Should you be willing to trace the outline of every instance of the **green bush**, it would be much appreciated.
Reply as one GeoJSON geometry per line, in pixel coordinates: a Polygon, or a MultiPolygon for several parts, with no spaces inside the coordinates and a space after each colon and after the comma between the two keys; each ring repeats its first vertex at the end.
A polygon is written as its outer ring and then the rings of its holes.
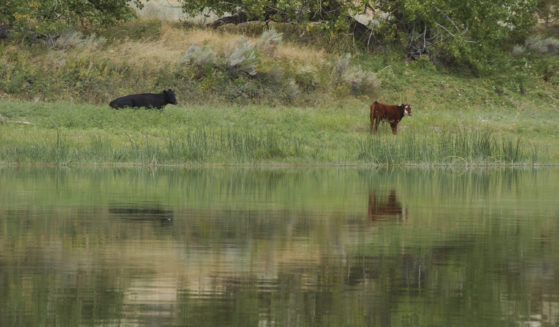
{"type": "Polygon", "coordinates": [[[319,86],[319,81],[316,70],[313,66],[309,65],[296,66],[295,76],[295,80],[297,83],[304,91],[309,92],[313,91],[319,86]]]}
{"type": "Polygon", "coordinates": [[[380,86],[380,82],[378,78],[375,73],[363,71],[360,67],[356,66],[351,68],[343,73],[342,78],[343,82],[351,89],[354,94],[364,94],[371,93],[377,90],[380,86]]]}

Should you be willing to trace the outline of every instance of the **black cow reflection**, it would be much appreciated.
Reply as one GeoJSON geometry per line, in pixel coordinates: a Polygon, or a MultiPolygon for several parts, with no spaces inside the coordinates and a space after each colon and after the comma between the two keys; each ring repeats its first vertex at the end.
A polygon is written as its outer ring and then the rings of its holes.
{"type": "Polygon", "coordinates": [[[386,200],[380,198],[382,197],[376,195],[376,191],[369,192],[368,212],[368,216],[371,221],[394,220],[407,221],[408,216],[407,209],[403,208],[401,204],[398,200],[395,190],[391,190],[386,200]]]}
{"type": "Polygon", "coordinates": [[[116,216],[121,219],[129,221],[144,222],[159,222],[162,224],[167,224],[172,223],[173,219],[173,211],[164,209],[157,207],[149,208],[151,207],[132,207],[121,205],[123,206],[113,206],[109,207],[109,213],[116,216]]]}

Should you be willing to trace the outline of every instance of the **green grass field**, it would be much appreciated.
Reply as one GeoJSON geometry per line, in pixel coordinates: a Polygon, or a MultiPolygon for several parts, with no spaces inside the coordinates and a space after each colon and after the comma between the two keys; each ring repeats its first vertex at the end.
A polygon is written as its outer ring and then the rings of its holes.
{"type": "Polygon", "coordinates": [[[465,165],[556,164],[559,158],[559,142],[556,137],[557,119],[549,119],[550,115],[541,111],[530,111],[524,108],[514,110],[470,108],[466,110],[451,110],[434,107],[415,106],[412,117],[405,117],[400,123],[398,136],[393,136],[387,123],[381,124],[378,135],[369,135],[368,106],[365,101],[344,101],[338,106],[300,108],[294,107],[240,106],[229,105],[206,107],[167,106],[163,111],[135,109],[113,110],[107,105],[90,105],[63,103],[42,103],[0,102],[0,111],[6,120],[0,127],[0,162],[6,164],[121,165],[277,164],[300,165],[465,165]]]}

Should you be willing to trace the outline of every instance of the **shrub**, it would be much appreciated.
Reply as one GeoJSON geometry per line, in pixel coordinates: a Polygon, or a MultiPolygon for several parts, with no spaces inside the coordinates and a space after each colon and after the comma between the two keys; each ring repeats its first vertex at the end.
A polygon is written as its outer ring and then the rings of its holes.
{"type": "Polygon", "coordinates": [[[360,66],[350,68],[344,73],[342,77],[343,82],[348,85],[351,89],[353,93],[358,94],[363,94],[372,92],[380,87],[380,82],[375,73],[363,71],[360,66]]]}
{"type": "Polygon", "coordinates": [[[294,102],[298,97],[300,93],[299,87],[298,86],[295,80],[292,79],[288,81],[286,92],[286,97],[289,102],[294,102]]]}
{"type": "Polygon", "coordinates": [[[334,68],[334,72],[337,78],[341,78],[342,76],[346,71],[349,66],[349,65],[351,58],[351,54],[346,52],[345,56],[341,57],[333,63],[334,68]]]}
{"type": "Polygon", "coordinates": [[[257,74],[256,68],[259,61],[254,47],[251,42],[250,42],[243,37],[241,37],[237,42],[235,46],[231,49],[231,53],[226,56],[226,65],[229,70],[250,75],[253,76],[257,74]]]}
{"type": "Polygon", "coordinates": [[[271,83],[276,84],[280,84],[282,81],[284,76],[284,72],[282,71],[280,67],[274,65],[268,70],[267,74],[267,78],[271,83]]]}
{"type": "Polygon", "coordinates": [[[516,57],[522,55],[526,50],[526,48],[522,46],[516,45],[516,47],[515,45],[511,51],[511,55],[516,57]]]}
{"type": "Polygon", "coordinates": [[[258,83],[256,81],[241,77],[235,80],[230,81],[223,86],[220,92],[228,101],[235,101],[243,103],[246,103],[252,100],[258,99],[263,97],[262,95],[263,89],[259,87],[258,83]]]}
{"type": "Polygon", "coordinates": [[[93,49],[101,48],[102,46],[106,44],[107,40],[102,36],[98,37],[94,34],[89,35],[85,36],[81,33],[77,31],[70,31],[62,34],[54,43],[54,48],[59,49],[67,49],[76,48],[80,49],[84,48],[93,49]]]}
{"type": "Polygon", "coordinates": [[[191,44],[187,50],[180,57],[178,61],[179,64],[183,64],[192,65],[200,67],[211,65],[215,65],[217,61],[216,55],[214,51],[204,46],[199,46],[195,44],[191,44]]]}
{"type": "Polygon", "coordinates": [[[278,45],[282,43],[283,34],[277,32],[274,28],[263,32],[257,44],[258,49],[269,56],[274,57],[278,45]]]}
{"type": "Polygon", "coordinates": [[[526,46],[531,50],[544,54],[556,55],[559,54],[559,40],[550,37],[545,39],[542,39],[537,37],[533,37],[526,40],[526,46]]]}
{"type": "Polygon", "coordinates": [[[319,79],[318,78],[314,67],[310,65],[305,65],[301,66],[298,66],[295,75],[295,80],[299,86],[303,88],[306,91],[311,91],[315,90],[319,83],[319,79]]]}

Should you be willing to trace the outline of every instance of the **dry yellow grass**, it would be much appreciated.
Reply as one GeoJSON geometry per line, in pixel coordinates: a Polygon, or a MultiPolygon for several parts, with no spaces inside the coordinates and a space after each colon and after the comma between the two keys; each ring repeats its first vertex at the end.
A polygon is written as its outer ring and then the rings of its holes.
{"type": "MultiPolygon", "coordinates": [[[[127,40],[115,43],[104,49],[84,49],[77,55],[84,56],[91,56],[105,58],[115,62],[124,62],[135,65],[142,65],[161,66],[171,63],[175,63],[183,52],[192,44],[205,45],[218,53],[230,49],[235,42],[244,35],[205,29],[194,29],[186,30],[173,23],[162,22],[160,37],[156,40],[127,40]]],[[[325,51],[283,42],[277,49],[274,59],[279,59],[291,62],[316,65],[326,61],[328,55],[325,51]]],[[[258,42],[258,38],[243,36],[254,44],[258,42]]]]}
{"type": "Polygon", "coordinates": [[[325,51],[321,49],[319,50],[308,47],[303,47],[290,44],[283,44],[278,49],[278,56],[281,58],[286,59],[291,61],[295,61],[303,63],[314,64],[321,64],[325,62],[329,55],[325,51]]]}

